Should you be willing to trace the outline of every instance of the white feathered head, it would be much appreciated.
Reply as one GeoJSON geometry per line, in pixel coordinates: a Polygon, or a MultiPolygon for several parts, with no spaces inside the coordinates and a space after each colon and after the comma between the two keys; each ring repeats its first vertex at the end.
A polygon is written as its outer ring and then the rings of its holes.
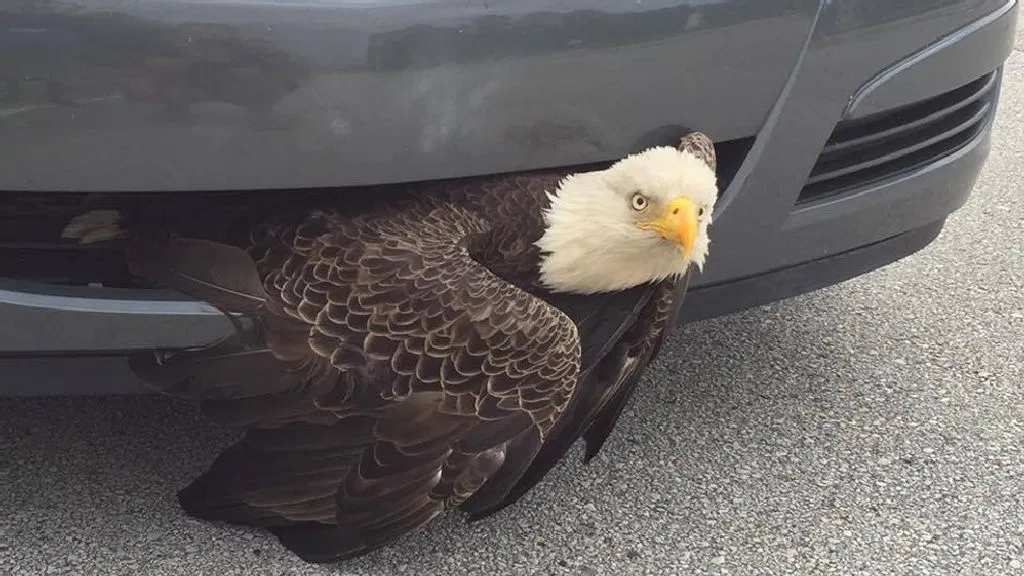
{"type": "Polygon", "coordinates": [[[708,230],[718,193],[716,178],[716,158],[712,140],[704,134],[695,132],[684,137],[677,148],[665,146],[654,147],[629,156],[602,170],[570,175],[562,181],[557,191],[550,194],[550,204],[544,216],[548,228],[536,244],[544,254],[541,266],[541,279],[550,289],[567,292],[591,293],[621,290],[684,273],[692,263],[702,270],[709,248],[708,230]]]}

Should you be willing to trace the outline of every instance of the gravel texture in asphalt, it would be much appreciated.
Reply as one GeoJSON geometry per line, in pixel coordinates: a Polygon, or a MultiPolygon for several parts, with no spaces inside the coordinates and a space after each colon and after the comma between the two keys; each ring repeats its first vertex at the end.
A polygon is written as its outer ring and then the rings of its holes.
{"type": "Polygon", "coordinates": [[[602,455],[589,466],[580,466],[580,447],[541,486],[499,517],[471,526],[454,514],[384,550],[338,567],[305,565],[263,532],[215,526],[187,519],[175,506],[174,491],[203,469],[231,437],[203,422],[188,405],[159,397],[0,400],[0,573],[15,575],[76,574],[131,575],[408,575],[841,574],[1021,574],[1024,557],[1024,207],[1024,55],[1015,52],[1008,65],[991,157],[969,204],[953,216],[938,241],[915,256],[855,280],[807,296],[681,329],[653,368],[602,455]]]}

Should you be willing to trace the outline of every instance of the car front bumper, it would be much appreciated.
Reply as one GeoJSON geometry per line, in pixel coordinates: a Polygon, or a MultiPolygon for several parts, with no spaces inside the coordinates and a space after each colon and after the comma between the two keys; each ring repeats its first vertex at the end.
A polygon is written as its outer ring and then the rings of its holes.
{"type": "MultiPolygon", "coordinates": [[[[965,202],[987,157],[993,116],[1001,80],[1001,65],[1011,51],[1017,15],[1017,1],[983,1],[961,2],[979,13],[970,19],[954,14],[844,29],[837,15],[826,12],[834,3],[823,2],[800,58],[759,130],[747,143],[716,209],[711,256],[704,273],[695,282],[682,314],[687,321],[708,318],[798,294],[848,279],[913,253],[936,237],[946,217],[965,202]],[[924,153],[935,152],[923,160],[887,168],[876,162],[857,173],[856,158],[836,162],[828,147],[844,146],[866,134],[871,146],[918,146],[924,153]],[[920,146],[952,134],[959,139],[938,152],[920,146]],[[906,140],[902,122],[932,130],[906,140]],[[945,119],[946,124],[928,125],[929,118],[945,119]],[[900,136],[894,140],[882,137],[893,130],[900,136]],[[816,179],[826,186],[808,186],[816,179]],[[851,134],[839,134],[845,125],[851,134]]],[[[128,350],[185,347],[204,344],[232,332],[232,323],[213,307],[172,293],[69,286],[0,280],[0,356],[14,357],[119,355],[128,350]]]]}

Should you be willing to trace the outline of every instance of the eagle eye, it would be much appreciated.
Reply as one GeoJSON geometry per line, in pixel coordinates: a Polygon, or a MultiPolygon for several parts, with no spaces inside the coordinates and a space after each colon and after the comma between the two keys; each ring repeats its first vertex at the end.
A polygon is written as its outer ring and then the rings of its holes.
{"type": "Polygon", "coordinates": [[[632,197],[631,203],[634,210],[638,211],[642,211],[646,209],[648,205],[648,200],[643,194],[639,192],[635,192],[632,197]]]}

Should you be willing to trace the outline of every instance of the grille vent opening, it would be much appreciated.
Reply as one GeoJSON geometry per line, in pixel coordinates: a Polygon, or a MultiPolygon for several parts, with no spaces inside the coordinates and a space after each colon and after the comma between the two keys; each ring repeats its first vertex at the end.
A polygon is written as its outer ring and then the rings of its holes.
{"type": "Polygon", "coordinates": [[[839,122],[827,142],[798,198],[798,204],[825,199],[885,179],[915,170],[956,152],[982,132],[993,112],[998,73],[992,72],[959,88],[917,103],[859,118],[839,122]]]}
{"type": "MultiPolygon", "coordinates": [[[[59,238],[64,226],[75,216],[97,208],[127,208],[134,213],[147,215],[162,222],[187,223],[189,235],[219,235],[227,221],[235,222],[240,229],[262,215],[338,198],[340,194],[377,199],[418,185],[412,184],[313,190],[268,190],[237,192],[120,193],[107,194],[79,193],[28,193],[0,192],[0,277],[73,286],[100,284],[109,287],[147,288],[148,286],[130,275],[123,258],[123,243],[114,242],[84,245],[59,238]]],[[[716,142],[719,183],[723,190],[728,186],[750,149],[753,137],[716,142]]],[[[610,162],[569,168],[565,170],[587,170],[605,168],[610,162]]]]}

